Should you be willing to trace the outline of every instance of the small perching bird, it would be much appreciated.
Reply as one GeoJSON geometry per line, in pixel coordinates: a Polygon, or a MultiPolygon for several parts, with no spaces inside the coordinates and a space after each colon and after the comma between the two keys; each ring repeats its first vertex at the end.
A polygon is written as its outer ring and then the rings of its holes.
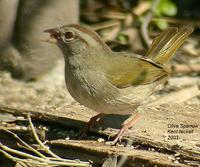
{"type": "Polygon", "coordinates": [[[170,73],[164,68],[164,64],[168,62],[177,49],[181,46],[188,36],[193,32],[193,28],[170,28],[161,33],[159,36],[154,39],[150,48],[144,57],[133,53],[117,52],[113,52],[102,40],[95,32],[88,28],[77,25],[67,25],[62,27],[46,30],[44,31],[50,33],[51,37],[52,38],[56,39],[57,44],[63,53],[65,61],[65,75],[66,85],[69,92],[74,99],[81,104],[99,113],[98,115],[92,118],[89,122],[92,124],[104,114],[136,114],[128,123],[124,124],[112,144],[114,144],[121,138],[125,131],[133,125],[133,123],[137,121],[140,116],[137,112],[137,108],[144,103],[145,99],[151,95],[155,91],[157,86],[164,82],[170,73]]]}

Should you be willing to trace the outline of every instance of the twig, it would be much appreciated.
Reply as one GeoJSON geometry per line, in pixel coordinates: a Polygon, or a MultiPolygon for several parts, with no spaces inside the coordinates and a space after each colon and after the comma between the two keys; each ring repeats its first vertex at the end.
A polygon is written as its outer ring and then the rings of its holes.
{"type": "Polygon", "coordinates": [[[158,5],[160,1],[161,0],[153,0],[152,3],[151,7],[149,11],[144,18],[144,19],[141,25],[140,30],[142,36],[144,41],[148,48],[150,45],[151,40],[148,34],[148,28],[149,24],[151,21],[153,17],[154,12],[158,5]]]}
{"type": "Polygon", "coordinates": [[[108,20],[110,21],[106,21],[101,23],[93,24],[92,26],[93,30],[97,31],[98,30],[104,29],[112,27],[120,26],[120,21],[116,20],[108,20]]]}
{"type": "Polygon", "coordinates": [[[175,73],[191,73],[195,72],[196,73],[200,73],[200,64],[192,64],[188,65],[182,64],[178,64],[171,66],[172,72],[175,73]]]}
{"type": "Polygon", "coordinates": [[[163,17],[155,18],[157,17],[153,18],[152,17],[152,22],[154,22],[158,20],[159,18],[159,20],[163,20],[169,23],[173,24],[188,25],[193,26],[196,27],[194,26],[200,27],[200,21],[199,20],[195,20],[183,19],[179,19],[171,17],[163,17]]]}
{"type": "Polygon", "coordinates": [[[65,166],[82,167],[89,167],[89,163],[71,163],[70,161],[70,163],[59,161],[54,161],[46,159],[35,157],[37,156],[33,156],[29,154],[16,150],[10,148],[0,143],[0,147],[3,149],[0,149],[0,153],[1,152],[7,157],[13,160],[13,161],[17,161],[21,162],[20,161],[28,163],[33,163],[43,165],[60,165],[65,166]],[[6,152],[9,152],[25,157],[30,159],[21,159],[13,156],[6,152]],[[33,161],[34,159],[35,161],[35,162],[33,161]]]}
{"type": "Polygon", "coordinates": [[[121,12],[113,12],[99,13],[101,14],[90,12],[82,12],[81,15],[87,17],[91,16],[95,16],[101,18],[108,19],[123,20],[126,18],[126,14],[125,14],[121,12]]]}
{"type": "Polygon", "coordinates": [[[5,129],[3,130],[12,135],[24,145],[26,149],[27,149],[33,152],[38,155],[38,156],[46,159],[48,157],[46,157],[38,151],[29,145],[24,141],[20,138],[19,138],[17,134],[15,134],[12,132],[8,130],[5,129]]]}
{"type": "Polygon", "coordinates": [[[4,154],[8,159],[11,159],[16,162],[22,162],[36,164],[41,165],[45,165],[45,163],[31,160],[29,159],[23,159],[15,157],[5,151],[1,149],[0,148],[0,152],[4,154]]]}
{"type": "Polygon", "coordinates": [[[49,157],[46,157],[42,154],[30,146],[11,131],[5,130],[6,132],[12,135],[24,145],[26,149],[27,149],[34,152],[37,156],[32,155],[21,151],[10,148],[0,143],[0,152],[4,154],[7,158],[14,160],[12,161],[20,162],[36,164],[40,165],[57,166],[65,166],[84,167],[88,167],[91,165],[87,162],[63,159],[58,156],[49,150],[47,146],[46,146],[42,143],[37,135],[34,127],[31,120],[30,116],[28,114],[28,118],[30,125],[31,129],[36,141],[37,141],[39,145],[43,148],[46,153],[50,154],[53,158],[49,157]],[[18,158],[10,154],[18,155],[25,158],[27,159],[18,158]],[[37,157],[38,156],[40,157],[37,157]]]}
{"type": "Polygon", "coordinates": [[[63,159],[61,158],[49,150],[48,147],[43,144],[40,140],[37,134],[33,125],[29,114],[27,115],[28,119],[31,129],[32,133],[33,133],[34,137],[37,142],[47,153],[53,157],[57,158],[58,159],[63,159]]]}
{"type": "Polygon", "coordinates": [[[28,158],[42,162],[46,161],[45,160],[45,159],[40,158],[29,154],[25,153],[24,152],[13,149],[6,146],[1,143],[0,142],[0,147],[4,150],[11,153],[22,156],[28,158]]]}

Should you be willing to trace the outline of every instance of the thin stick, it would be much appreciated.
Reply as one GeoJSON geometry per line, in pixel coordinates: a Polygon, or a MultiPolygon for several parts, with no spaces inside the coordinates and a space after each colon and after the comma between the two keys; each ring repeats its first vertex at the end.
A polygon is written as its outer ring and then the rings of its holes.
{"type": "Polygon", "coordinates": [[[1,152],[8,158],[12,159],[13,161],[17,161],[27,163],[32,163],[40,165],[62,166],[74,166],[87,167],[91,166],[89,162],[84,162],[80,161],[63,159],[59,157],[53,153],[40,141],[38,136],[37,135],[34,127],[31,120],[30,116],[28,114],[28,118],[31,128],[32,132],[35,138],[38,143],[44,150],[47,153],[53,156],[53,158],[51,157],[47,157],[42,154],[30,146],[24,141],[17,136],[17,135],[12,132],[8,130],[4,130],[8,133],[12,135],[24,145],[21,146],[24,146],[26,150],[27,149],[34,152],[37,156],[32,155],[21,151],[10,148],[0,143],[0,152],[1,152]],[[22,159],[12,156],[11,154],[16,154],[17,155],[21,156],[28,159],[22,159]],[[9,154],[9,152],[12,153],[10,154],[9,154]],[[41,157],[36,157],[39,156],[41,157]]]}
{"type": "Polygon", "coordinates": [[[40,158],[24,153],[20,151],[15,150],[3,145],[3,144],[0,143],[0,147],[4,148],[2,149],[4,150],[0,149],[0,153],[1,152],[7,157],[15,161],[19,161],[19,162],[21,161],[27,163],[33,163],[43,165],[60,165],[65,166],[82,167],[89,167],[89,163],[85,162],[86,163],[81,162],[83,163],[69,163],[57,161],[53,161],[45,159],[40,158]],[[31,158],[27,160],[18,158],[15,157],[6,152],[6,151],[11,152],[15,154],[19,155],[29,158],[31,158]],[[31,160],[35,160],[39,162],[35,162],[31,160]]]}
{"type": "Polygon", "coordinates": [[[144,18],[144,20],[140,28],[140,31],[144,41],[147,47],[151,46],[150,45],[151,40],[148,34],[148,28],[149,24],[151,21],[153,17],[153,14],[155,10],[160,2],[160,0],[153,0],[152,3],[151,7],[149,11],[144,18]]]}
{"type": "Polygon", "coordinates": [[[91,16],[95,16],[100,18],[109,19],[118,20],[122,20],[126,19],[127,15],[122,12],[109,12],[98,14],[99,13],[87,12],[82,12],[81,15],[87,17],[91,16]]]}
{"type": "Polygon", "coordinates": [[[120,26],[120,21],[116,20],[108,20],[110,21],[106,21],[101,23],[93,24],[92,27],[94,31],[95,29],[95,31],[104,29],[112,27],[120,26]]]}
{"type": "Polygon", "coordinates": [[[30,115],[27,115],[28,119],[31,129],[32,133],[33,133],[34,137],[37,142],[47,153],[53,157],[54,157],[58,159],[63,159],[61,158],[49,150],[48,147],[43,144],[40,140],[36,132],[31,120],[30,115]]]}
{"type": "Polygon", "coordinates": [[[177,26],[177,24],[186,25],[190,25],[195,27],[195,26],[199,27],[200,25],[200,21],[198,20],[194,20],[184,19],[180,19],[169,17],[161,17],[157,18],[155,16],[152,20],[152,22],[154,22],[158,20],[159,18],[159,20],[163,20],[167,22],[172,24],[176,24],[177,26]]]}
{"type": "Polygon", "coordinates": [[[77,159],[77,160],[61,159],[59,159],[50,157],[47,159],[54,161],[60,161],[64,162],[77,163],[86,163],[88,162],[81,161],[77,159]]]}
{"type": "Polygon", "coordinates": [[[45,162],[45,159],[40,158],[26,153],[16,150],[13,149],[6,146],[1,143],[0,142],[0,147],[4,150],[8,152],[22,156],[28,158],[36,160],[41,162],[45,162]]]}
{"type": "Polygon", "coordinates": [[[15,134],[9,130],[4,129],[4,131],[5,131],[10,134],[12,135],[24,145],[26,149],[27,149],[33,152],[38,155],[38,156],[43,158],[46,159],[48,158],[42,154],[38,151],[29,145],[24,141],[20,138],[19,138],[17,134],[15,134]]]}
{"type": "Polygon", "coordinates": [[[171,65],[172,72],[175,73],[200,73],[200,64],[191,64],[187,65],[183,64],[176,64],[172,66],[171,65]]]}
{"type": "Polygon", "coordinates": [[[30,163],[42,165],[45,165],[46,163],[36,161],[32,161],[29,159],[23,159],[15,157],[5,151],[1,149],[0,148],[0,152],[4,154],[6,158],[7,157],[9,159],[10,159],[16,162],[21,162],[30,163]]]}

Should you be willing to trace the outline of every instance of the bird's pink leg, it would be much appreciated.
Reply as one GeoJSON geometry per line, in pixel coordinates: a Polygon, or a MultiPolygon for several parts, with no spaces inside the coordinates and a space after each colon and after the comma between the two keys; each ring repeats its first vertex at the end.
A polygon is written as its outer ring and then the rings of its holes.
{"type": "Polygon", "coordinates": [[[125,124],[124,124],[118,133],[115,137],[116,138],[112,141],[107,142],[107,144],[111,145],[115,145],[118,141],[120,141],[126,131],[134,125],[132,124],[134,124],[140,119],[140,115],[138,113],[137,115],[125,124]]]}

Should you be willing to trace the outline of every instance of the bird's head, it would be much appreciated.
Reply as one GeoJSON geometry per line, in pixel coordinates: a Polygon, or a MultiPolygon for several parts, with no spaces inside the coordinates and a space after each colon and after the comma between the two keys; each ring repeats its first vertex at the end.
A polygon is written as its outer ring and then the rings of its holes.
{"type": "Polygon", "coordinates": [[[98,34],[91,29],[87,27],[88,28],[85,27],[73,24],[74,25],[68,25],[56,28],[50,29],[45,30],[44,32],[50,33],[51,40],[52,39],[54,39],[57,44],[62,50],[63,51],[67,50],[69,53],[69,51],[77,53],[82,52],[89,49],[99,48],[103,47],[102,48],[109,50],[108,46],[102,41],[98,34]]]}

